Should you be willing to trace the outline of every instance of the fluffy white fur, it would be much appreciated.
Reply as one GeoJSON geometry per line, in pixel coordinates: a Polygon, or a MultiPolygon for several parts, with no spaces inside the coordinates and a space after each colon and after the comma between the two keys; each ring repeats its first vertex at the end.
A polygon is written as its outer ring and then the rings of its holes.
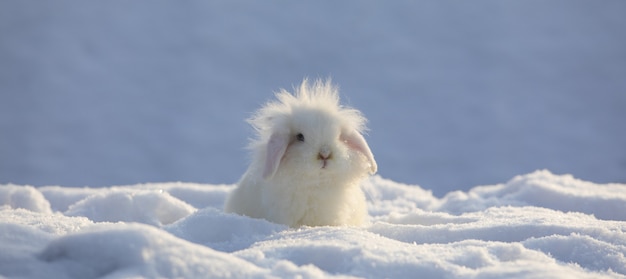
{"type": "Polygon", "coordinates": [[[245,215],[291,226],[353,225],[357,226],[363,224],[368,216],[364,194],[359,186],[364,177],[377,171],[377,166],[369,147],[362,135],[366,120],[358,110],[341,106],[337,90],[329,81],[325,82],[318,80],[311,85],[305,80],[293,95],[283,89],[275,95],[277,100],[268,103],[256,112],[248,121],[258,133],[257,137],[251,144],[253,158],[250,166],[226,201],[225,211],[245,215]]]}

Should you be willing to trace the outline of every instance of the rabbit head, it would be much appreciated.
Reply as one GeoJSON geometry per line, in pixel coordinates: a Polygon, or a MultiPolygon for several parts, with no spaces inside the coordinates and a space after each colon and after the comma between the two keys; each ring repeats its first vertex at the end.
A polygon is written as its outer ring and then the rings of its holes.
{"type": "Polygon", "coordinates": [[[277,101],[270,102],[263,107],[248,121],[258,132],[258,137],[252,144],[259,166],[257,170],[264,179],[272,179],[276,176],[296,176],[302,179],[313,177],[320,179],[347,179],[377,172],[377,164],[369,147],[362,134],[365,127],[366,120],[358,110],[340,106],[337,89],[329,82],[316,81],[310,86],[306,79],[293,95],[283,89],[276,94],[277,101]]]}

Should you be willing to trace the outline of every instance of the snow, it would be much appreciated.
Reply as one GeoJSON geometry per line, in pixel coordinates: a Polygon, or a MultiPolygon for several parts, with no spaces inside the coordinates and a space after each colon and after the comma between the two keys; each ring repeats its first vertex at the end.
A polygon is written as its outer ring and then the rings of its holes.
{"type": "Polygon", "coordinates": [[[139,191],[141,192],[116,191],[107,193],[98,195],[93,195],[69,207],[69,209],[64,214],[68,216],[83,216],[98,222],[108,221],[112,222],[119,221],[132,221],[144,223],[157,226],[169,224],[194,212],[195,208],[161,191],[139,191]]]}
{"type": "Polygon", "coordinates": [[[370,223],[362,227],[309,227],[293,228],[259,219],[224,213],[222,207],[227,194],[235,186],[186,183],[155,183],[97,188],[43,187],[0,185],[0,248],[0,275],[10,278],[123,278],[132,277],[237,278],[246,277],[269,278],[299,277],[308,278],[358,277],[365,278],[477,278],[626,278],[626,184],[599,184],[577,179],[570,175],[557,175],[545,170],[515,177],[503,184],[475,187],[466,192],[456,191],[439,198],[417,185],[407,185],[377,176],[370,177],[363,185],[368,197],[370,223]]]}
{"type": "Polygon", "coordinates": [[[51,211],[50,205],[46,199],[45,199],[43,194],[31,186],[26,187],[22,187],[13,185],[8,185],[0,189],[0,201],[4,205],[8,206],[12,208],[22,208],[37,212],[50,213],[51,211]]]}
{"type": "Polygon", "coordinates": [[[626,278],[626,109],[626,37],[622,35],[626,22],[624,1],[480,1],[469,3],[442,1],[316,1],[273,4],[265,2],[73,1],[48,2],[0,1],[0,273],[0,277],[35,278],[209,277],[304,278],[361,277],[376,278],[626,278]],[[223,212],[224,200],[247,166],[246,142],[253,132],[243,120],[281,88],[290,89],[304,78],[331,77],[339,87],[343,103],[361,110],[369,120],[366,138],[380,167],[379,172],[361,185],[367,196],[370,223],[362,227],[305,227],[297,229],[223,212]]]}

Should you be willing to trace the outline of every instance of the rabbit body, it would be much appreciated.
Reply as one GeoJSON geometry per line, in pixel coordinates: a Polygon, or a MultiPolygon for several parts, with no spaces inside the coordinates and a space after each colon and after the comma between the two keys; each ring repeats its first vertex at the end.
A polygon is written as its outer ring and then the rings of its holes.
{"type": "Polygon", "coordinates": [[[362,225],[368,217],[365,197],[360,187],[362,180],[370,173],[376,173],[377,166],[369,147],[362,135],[366,120],[357,110],[340,106],[337,90],[328,82],[316,81],[311,87],[305,79],[295,95],[283,90],[276,94],[278,101],[270,102],[260,109],[249,121],[258,133],[258,137],[251,144],[253,158],[250,166],[226,201],[225,211],[260,218],[294,227],[305,225],[310,226],[335,225],[362,225]]]}

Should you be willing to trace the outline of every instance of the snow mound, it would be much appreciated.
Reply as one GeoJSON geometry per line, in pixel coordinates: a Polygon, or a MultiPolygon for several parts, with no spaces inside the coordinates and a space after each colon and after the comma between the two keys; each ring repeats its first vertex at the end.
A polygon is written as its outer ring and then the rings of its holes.
{"type": "Polygon", "coordinates": [[[219,210],[212,208],[208,208],[199,211],[192,215],[182,220],[164,228],[166,230],[177,236],[192,242],[208,246],[217,250],[230,252],[246,248],[258,240],[262,239],[275,233],[287,229],[285,225],[275,224],[262,219],[253,219],[246,217],[233,214],[226,214],[219,210]]]}
{"type": "Polygon", "coordinates": [[[47,213],[51,213],[50,203],[45,198],[41,192],[37,191],[34,187],[30,186],[4,185],[0,185],[0,205],[14,209],[21,208],[36,212],[47,213]]]}
{"type": "Polygon", "coordinates": [[[600,185],[579,180],[570,175],[555,176],[548,171],[544,170],[527,175],[517,176],[503,185],[475,187],[466,193],[458,191],[448,194],[437,209],[457,214],[462,212],[483,210],[487,207],[512,205],[517,206],[533,206],[550,208],[566,212],[573,211],[594,215],[601,219],[626,221],[626,194],[623,184],[612,184],[600,185]]]}
{"type": "Polygon", "coordinates": [[[180,200],[173,197],[166,192],[158,191],[113,191],[107,193],[90,196],[69,207],[69,209],[64,214],[68,216],[83,216],[97,222],[110,221],[138,222],[156,226],[166,225],[174,222],[194,212],[195,208],[180,200]]]}
{"type": "Polygon", "coordinates": [[[467,192],[452,192],[440,199],[420,187],[398,183],[375,176],[362,185],[367,194],[371,223],[363,227],[303,227],[295,229],[263,220],[225,213],[221,210],[225,198],[235,185],[204,185],[185,183],[163,183],[93,189],[77,189],[58,187],[1,186],[0,223],[0,276],[26,278],[84,278],[169,277],[198,278],[279,277],[328,278],[332,277],[403,278],[419,275],[426,278],[479,278],[626,278],[626,224],[623,207],[626,202],[626,184],[597,184],[576,179],[569,175],[555,175],[545,170],[516,177],[504,184],[476,187],[467,192]]]}
{"type": "Polygon", "coordinates": [[[552,273],[575,275],[584,275],[584,270],[576,265],[559,263],[547,255],[525,247],[519,243],[510,243],[467,240],[446,245],[421,244],[400,242],[374,233],[352,228],[333,228],[325,227],[294,231],[286,231],[270,239],[256,244],[249,249],[234,253],[240,257],[261,266],[271,267],[282,261],[288,260],[299,266],[312,265],[329,274],[340,274],[368,278],[409,278],[418,274],[423,278],[443,278],[472,277],[477,275],[502,277],[525,276],[540,278],[549,278],[552,273]]]}
{"type": "MultiPolygon", "coordinates": [[[[45,197],[50,203],[51,207],[53,211],[58,211],[62,212],[67,211],[70,206],[92,195],[101,194],[105,193],[101,189],[89,188],[58,187],[60,186],[47,186],[43,187],[37,188],[45,197]]],[[[111,188],[112,190],[116,188],[111,188]]]]}
{"type": "Polygon", "coordinates": [[[47,214],[43,214],[22,209],[12,210],[5,209],[0,211],[2,216],[0,222],[3,222],[30,227],[44,232],[56,235],[62,235],[79,231],[94,224],[94,222],[84,217],[71,217],[65,216],[59,213],[47,214]]]}
{"type": "Polygon", "coordinates": [[[262,270],[234,256],[214,251],[208,248],[202,247],[174,237],[164,232],[145,225],[131,224],[125,226],[111,225],[95,226],[83,232],[62,237],[51,242],[38,257],[43,261],[55,265],[59,265],[69,278],[94,278],[106,276],[117,278],[137,276],[152,278],[160,277],[165,278],[197,278],[207,274],[217,278],[225,278],[249,276],[262,270]]]}

